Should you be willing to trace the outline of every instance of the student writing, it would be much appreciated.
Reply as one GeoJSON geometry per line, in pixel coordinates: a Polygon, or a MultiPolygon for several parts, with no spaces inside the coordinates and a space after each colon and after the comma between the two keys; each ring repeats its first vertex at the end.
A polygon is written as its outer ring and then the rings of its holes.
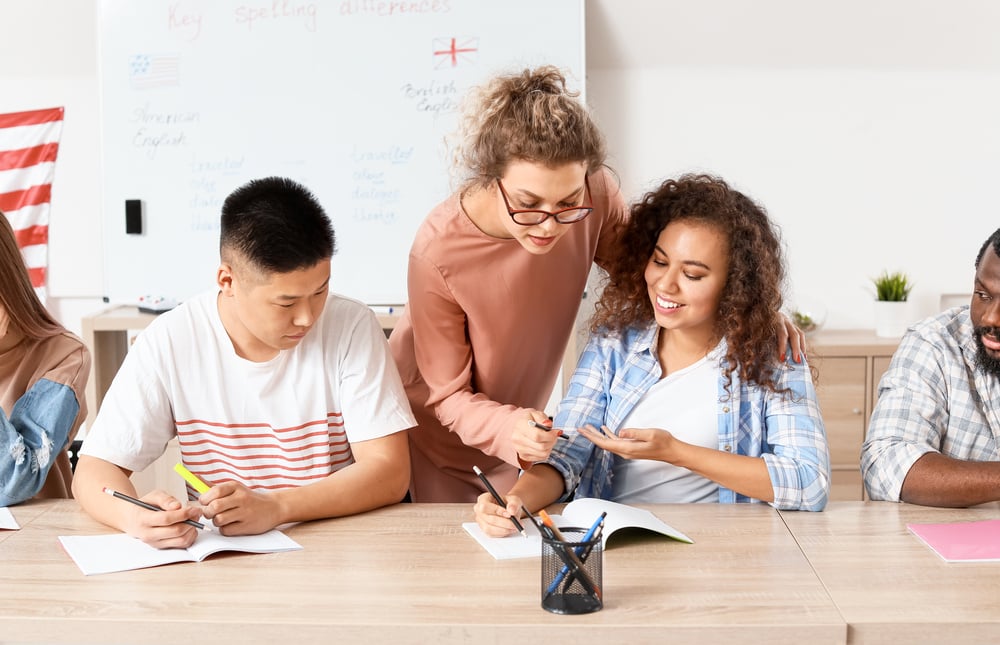
{"type": "Polygon", "coordinates": [[[381,328],[367,306],[327,291],[335,242],[332,226],[321,206],[306,188],[282,177],[250,181],[228,196],[223,206],[217,287],[160,316],[138,337],[109,390],[96,421],[84,443],[74,482],[74,494],[92,516],[158,547],[188,547],[196,537],[196,529],[185,523],[203,514],[225,535],[258,534],[286,522],[353,514],[401,500],[410,477],[405,430],[415,424],[381,328]],[[178,436],[183,465],[212,487],[198,498],[200,505],[185,506],[161,490],[141,498],[166,510],[156,513],[102,494],[102,487],[134,494],[128,475],[151,464],[174,436],[178,436]]]}

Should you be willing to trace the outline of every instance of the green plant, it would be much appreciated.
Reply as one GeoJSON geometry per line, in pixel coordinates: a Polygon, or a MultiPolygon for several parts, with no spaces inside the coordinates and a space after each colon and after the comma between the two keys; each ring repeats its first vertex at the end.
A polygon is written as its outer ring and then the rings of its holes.
{"type": "Polygon", "coordinates": [[[882,275],[872,280],[876,290],[876,297],[878,301],[906,301],[913,286],[906,275],[901,272],[890,273],[885,270],[882,275]]]}
{"type": "Polygon", "coordinates": [[[793,311],[791,317],[794,324],[803,331],[805,332],[814,331],[817,327],[817,323],[810,314],[798,311],[793,311]]]}

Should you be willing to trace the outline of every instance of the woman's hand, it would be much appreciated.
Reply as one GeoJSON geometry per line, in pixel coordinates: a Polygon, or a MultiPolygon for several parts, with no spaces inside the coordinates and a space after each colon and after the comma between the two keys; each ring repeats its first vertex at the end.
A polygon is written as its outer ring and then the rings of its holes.
{"type": "Polygon", "coordinates": [[[792,358],[794,362],[802,363],[805,344],[805,335],[803,331],[793,323],[791,319],[783,313],[778,312],[779,322],[777,326],[778,344],[779,355],[783,362],[785,359],[786,349],[789,342],[791,343],[792,351],[792,358]]]}
{"type": "Polygon", "coordinates": [[[527,417],[523,417],[516,420],[512,436],[512,442],[520,459],[526,467],[536,462],[546,460],[562,432],[561,430],[551,430],[551,422],[545,414],[537,410],[529,409],[527,417]],[[550,428],[549,430],[544,430],[538,427],[534,423],[550,428]]]}
{"type": "Polygon", "coordinates": [[[643,459],[656,460],[672,463],[677,457],[677,449],[680,443],[671,433],[665,430],[652,428],[624,428],[616,435],[605,426],[599,431],[590,424],[584,427],[578,431],[598,447],[628,459],[643,459]]]}
{"type": "Polygon", "coordinates": [[[477,499],[474,509],[476,522],[485,534],[492,537],[503,537],[517,533],[516,529],[510,518],[519,516],[522,503],[521,499],[515,495],[507,494],[507,509],[497,505],[491,494],[487,492],[480,495],[477,499]]]}

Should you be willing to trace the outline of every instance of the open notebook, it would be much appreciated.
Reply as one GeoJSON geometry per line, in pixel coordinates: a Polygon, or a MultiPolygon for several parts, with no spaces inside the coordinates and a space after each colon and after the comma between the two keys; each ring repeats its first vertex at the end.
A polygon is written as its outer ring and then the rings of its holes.
{"type": "MultiPolygon", "coordinates": [[[[592,498],[580,498],[567,504],[560,515],[551,515],[557,527],[590,527],[602,512],[607,512],[601,542],[606,549],[609,537],[617,531],[628,528],[643,529],[664,535],[680,542],[693,543],[693,541],[681,532],[668,525],[649,511],[614,502],[592,498]]],[[[517,534],[510,537],[494,538],[485,535],[475,522],[462,523],[463,528],[496,559],[511,559],[541,556],[541,537],[532,522],[522,521],[528,537],[517,534]]]]}
{"type": "Polygon", "coordinates": [[[185,561],[198,562],[215,553],[226,551],[254,553],[271,553],[303,549],[298,543],[276,529],[259,535],[227,537],[215,532],[200,532],[194,544],[186,549],[156,549],[135,538],[123,533],[92,536],[60,536],[59,540],[65,550],[85,575],[90,575],[144,568],[185,561]]]}

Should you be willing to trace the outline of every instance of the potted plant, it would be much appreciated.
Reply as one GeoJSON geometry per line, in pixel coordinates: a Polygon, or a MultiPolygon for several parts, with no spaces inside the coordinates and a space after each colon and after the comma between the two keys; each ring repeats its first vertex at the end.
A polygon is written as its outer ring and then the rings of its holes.
{"type": "Polygon", "coordinates": [[[875,327],[876,335],[886,337],[899,337],[905,332],[912,318],[908,301],[908,297],[913,287],[907,275],[899,271],[891,273],[884,270],[881,275],[872,279],[875,289],[876,296],[875,311],[875,327]]]}

